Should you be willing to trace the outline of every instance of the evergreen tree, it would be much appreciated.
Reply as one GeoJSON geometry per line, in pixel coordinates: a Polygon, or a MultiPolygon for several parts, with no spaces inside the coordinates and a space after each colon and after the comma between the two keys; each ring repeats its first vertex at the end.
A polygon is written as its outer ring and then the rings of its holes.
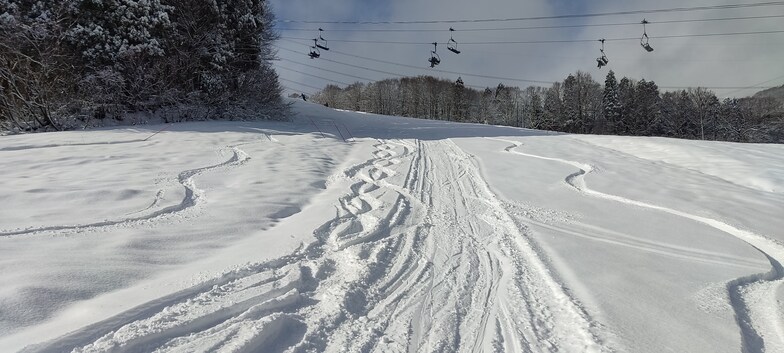
{"type": "Polygon", "coordinates": [[[529,113],[531,124],[531,128],[537,129],[541,129],[543,125],[543,121],[544,111],[540,95],[532,90],[530,92],[529,113]]]}
{"type": "Polygon", "coordinates": [[[90,124],[92,118],[121,118],[127,113],[167,109],[165,116],[192,117],[190,111],[199,111],[213,117],[281,117],[287,108],[280,98],[281,91],[277,75],[269,63],[274,56],[272,42],[276,36],[272,29],[273,17],[266,0],[86,0],[63,1],[55,0],[22,1],[0,0],[0,87],[12,87],[14,91],[0,90],[0,120],[13,121],[14,129],[35,130],[90,124]]]}
{"type": "Polygon", "coordinates": [[[556,81],[547,91],[545,97],[543,108],[543,120],[540,128],[548,130],[559,130],[561,117],[563,114],[563,104],[560,96],[561,84],[556,81]]]}
{"type": "Polygon", "coordinates": [[[614,73],[611,69],[607,74],[605,82],[602,105],[604,120],[606,124],[606,128],[603,130],[611,134],[616,133],[618,123],[620,119],[621,107],[619,99],[618,84],[614,73]]]}
{"type": "Polygon", "coordinates": [[[664,125],[661,120],[660,107],[659,109],[660,97],[658,87],[653,81],[647,81],[643,79],[638,84],[634,95],[636,96],[634,113],[635,117],[632,134],[637,135],[654,135],[659,136],[663,134],[664,130],[664,125]]]}
{"type": "Polygon", "coordinates": [[[456,121],[465,121],[467,117],[467,112],[466,91],[464,83],[461,77],[458,77],[453,86],[452,91],[452,100],[454,108],[453,107],[454,114],[453,119],[456,121]]]}
{"type": "Polygon", "coordinates": [[[615,133],[624,135],[627,134],[633,134],[632,128],[635,118],[634,116],[636,104],[635,85],[630,79],[623,77],[619,83],[618,92],[620,107],[620,112],[619,117],[615,126],[615,133]]]}
{"type": "Polygon", "coordinates": [[[163,44],[170,24],[168,12],[172,9],[162,4],[160,0],[78,0],[71,9],[72,15],[76,21],[75,27],[68,31],[69,40],[80,49],[84,60],[92,67],[111,67],[125,60],[130,60],[142,56],[164,56],[163,44]]]}
{"type": "Polygon", "coordinates": [[[580,95],[580,89],[579,84],[575,76],[570,74],[563,82],[563,130],[569,132],[579,132],[581,116],[580,95]]]}
{"type": "Polygon", "coordinates": [[[677,104],[676,108],[678,119],[679,133],[680,131],[679,137],[691,139],[697,139],[701,137],[700,113],[697,107],[692,100],[689,92],[685,90],[681,90],[678,94],[677,104]]]}

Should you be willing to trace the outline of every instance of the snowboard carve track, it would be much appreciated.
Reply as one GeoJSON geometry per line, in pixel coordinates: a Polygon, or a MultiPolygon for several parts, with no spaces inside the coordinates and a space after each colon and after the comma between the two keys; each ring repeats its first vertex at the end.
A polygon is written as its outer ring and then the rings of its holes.
{"type": "MultiPolygon", "coordinates": [[[[65,225],[23,229],[19,230],[0,230],[0,237],[47,234],[54,233],[61,235],[84,232],[100,228],[124,225],[137,225],[156,221],[173,216],[198,205],[203,197],[204,192],[196,186],[195,177],[206,172],[222,168],[243,166],[250,158],[245,152],[236,147],[231,147],[233,154],[227,161],[213,165],[184,171],[179,174],[177,179],[179,184],[185,189],[185,195],[179,204],[169,206],[145,215],[78,225],[65,225]]],[[[139,213],[154,207],[162,196],[163,192],[159,190],[153,203],[144,210],[138,211],[129,214],[139,213]]]]}
{"type": "Polygon", "coordinates": [[[567,176],[564,181],[572,188],[585,195],[610,200],[629,205],[658,211],[689,219],[708,226],[735,237],[756,249],[767,258],[771,266],[771,270],[765,273],[755,274],[735,279],[727,283],[729,297],[739,326],[743,353],[784,351],[784,334],[782,327],[783,318],[780,310],[771,314],[771,309],[780,307],[775,294],[784,282],[784,245],[762,235],[738,228],[722,221],[619,196],[601,192],[588,188],[584,177],[594,170],[594,166],[558,158],[542,156],[516,151],[523,144],[513,141],[494,139],[494,140],[512,144],[504,149],[504,151],[522,156],[561,163],[576,167],[578,171],[567,176]]]}

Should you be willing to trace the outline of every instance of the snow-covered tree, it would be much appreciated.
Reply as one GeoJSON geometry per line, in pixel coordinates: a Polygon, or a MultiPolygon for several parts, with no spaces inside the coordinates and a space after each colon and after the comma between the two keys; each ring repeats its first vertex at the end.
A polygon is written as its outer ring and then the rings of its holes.
{"type": "Polygon", "coordinates": [[[468,105],[466,101],[466,90],[465,85],[461,77],[458,77],[454,84],[452,88],[453,116],[455,121],[465,121],[467,117],[468,109],[468,105]]]}
{"type": "Polygon", "coordinates": [[[527,92],[530,98],[529,101],[529,107],[527,111],[529,116],[530,126],[528,127],[538,129],[542,128],[543,122],[544,110],[542,104],[542,100],[540,94],[532,87],[527,88],[527,92]]]}
{"type": "Polygon", "coordinates": [[[543,118],[540,128],[548,130],[560,130],[561,126],[560,122],[563,115],[563,104],[561,98],[561,85],[559,82],[555,82],[546,92],[543,107],[543,118]]]}
{"type": "Polygon", "coordinates": [[[660,103],[660,97],[658,87],[653,81],[647,81],[643,79],[639,82],[635,91],[636,96],[632,132],[635,135],[652,135],[659,136],[663,134],[664,129],[664,125],[660,118],[661,118],[659,103],[660,103]]]}
{"type": "Polygon", "coordinates": [[[75,75],[73,68],[74,60],[70,53],[62,44],[64,36],[65,7],[67,3],[60,1],[18,1],[0,0],[0,129],[26,131],[59,129],[68,124],[57,117],[74,101],[68,97],[73,93],[75,75]]]}
{"type": "Polygon", "coordinates": [[[617,124],[620,119],[620,113],[621,107],[619,99],[618,84],[617,80],[613,71],[611,69],[607,74],[604,87],[602,104],[604,121],[606,125],[606,128],[602,130],[611,133],[615,133],[617,124]]]}
{"type": "Polygon", "coordinates": [[[75,20],[75,26],[68,31],[69,40],[80,49],[89,66],[97,67],[104,66],[111,66],[122,60],[128,60],[140,55],[159,56],[164,55],[163,43],[166,31],[170,25],[169,14],[170,8],[162,4],[160,0],[79,0],[74,2],[71,8],[72,15],[75,20]]]}
{"type": "Polygon", "coordinates": [[[620,80],[618,88],[618,92],[620,107],[619,119],[615,125],[615,134],[633,134],[633,123],[635,119],[634,115],[636,104],[635,83],[631,80],[625,77],[620,80]]]}
{"type": "Polygon", "coordinates": [[[690,99],[696,108],[699,115],[695,117],[699,123],[700,133],[699,137],[704,140],[707,138],[712,139],[715,132],[715,127],[718,113],[719,103],[718,99],[713,92],[698,86],[697,88],[688,90],[690,99]]]}

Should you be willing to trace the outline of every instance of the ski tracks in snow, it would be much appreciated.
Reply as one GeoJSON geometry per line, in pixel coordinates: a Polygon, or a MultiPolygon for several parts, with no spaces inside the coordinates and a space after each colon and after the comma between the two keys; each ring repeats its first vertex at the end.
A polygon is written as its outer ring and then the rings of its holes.
{"type": "Polygon", "coordinates": [[[527,235],[515,223],[502,202],[490,190],[471,158],[451,141],[378,140],[369,160],[347,168],[332,179],[342,179],[350,190],[337,201],[335,217],[313,231],[316,241],[286,256],[233,271],[215,279],[149,303],[29,350],[44,352],[132,352],[139,351],[170,352],[216,351],[235,352],[597,352],[610,351],[603,342],[601,329],[559,283],[527,235]]]}
{"type": "Polygon", "coordinates": [[[781,304],[775,296],[784,281],[784,246],[774,240],[747,230],[740,229],[722,221],[682,211],[597,191],[589,188],[585,181],[585,176],[595,170],[594,166],[588,164],[557,158],[524,153],[516,150],[523,145],[518,142],[499,139],[494,140],[512,144],[504,149],[507,152],[522,156],[561,163],[575,167],[578,171],[567,176],[564,181],[571,187],[585,195],[666,213],[698,222],[735,237],[753,247],[765,256],[771,264],[771,270],[765,273],[755,274],[735,279],[727,283],[729,296],[741,333],[742,348],[744,352],[777,352],[784,351],[784,313],[781,309],[781,304]]]}
{"type": "MultiPolygon", "coordinates": [[[[194,178],[199,175],[216,169],[237,167],[245,164],[251,158],[237,146],[230,146],[233,155],[226,161],[213,165],[187,170],[178,174],[177,181],[184,189],[184,196],[179,204],[171,205],[143,215],[102,221],[88,224],[51,226],[9,230],[0,230],[0,237],[30,235],[54,233],[61,235],[83,232],[105,227],[138,225],[171,217],[197,205],[201,202],[205,192],[197,187],[194,178]]],[[[159,190],[150,206],[142,210],[126,214],[127,216],[144,212],[156,207],[164,195],[165,190],[159,190]]]]}

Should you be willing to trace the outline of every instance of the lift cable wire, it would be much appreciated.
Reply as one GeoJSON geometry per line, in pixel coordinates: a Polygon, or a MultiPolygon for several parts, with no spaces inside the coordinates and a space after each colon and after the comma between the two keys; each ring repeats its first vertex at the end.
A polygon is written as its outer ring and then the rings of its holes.
{"type": "Polygon", "coordinates": [[[398,63],[351,54],[339,51],[335,51],[336,54],[382,63],[391,65],[428,71],[433,71],[443,73],[453,74],[465,76],[497,80],[504,80],[518,82],[541,84],[552,84],[553,81],[536,80],[526,79],[517,79],[513,78],[496,76],[477,74],[466,73],[439,69],[431,69],[417,66],[398,63]]]}
{"type": "Polygon", "coordinates": [[[363,25],[385,25],[408,24],[471,23],[504,22],[518,21],[537,20],[599,17],[607,16],[664,13],[669,13],[699,11],[765,7],[774,6],[784,6],[784,1],[769,1],[756,3],[715,5],[709,6],[683,7],[673,8],[623,11],[596,13],[574,14],[569,14],[549,16],[540,16],[509,18],[469,19],[441,20],[421,20],[399,21],[326,21],[304,20],[280,19],[274,22],[283,23],[320,24],[340,24],[363,25]]]}
{"type": "Polygon", "coordinates": [[[726,93],[724,94],[726,95],[735,94],[735,93],[750,89],[765,89],[778,87],[779,86],[768,87],[764,87],[760,86],[774,81],[776,81],[782,79],[784,79],[784,75],[775,78],[758,83],[757,84],[745,87],[726,93]]]}
{"type": "Polygon", "coordinates": [[[275,67],[278,68],[308,76],[320,79],[334,83],[348,86],[351,83],[348,83],[331,79],[316,75],[297,70],[286,67],[276,63],[275,67]]]}
{"type": "MultiPolygon", "coordinates": [[[[483,78],[487,79],[511,81],[517,82],[541,84],[546,84],[551,85],[553,81],[536,80],[526,79],[520,79],[505,77],[487,75],[475,74],[460,72],[438,69],[431,69],[424,67],[417,66],[398,63],[379,59],[372,58],[341,52],[342,51],[333,50],[332,52],[342,55],[386,64],[432,72],[433,71],[443,73],[459,75],[463,76],[483,78]]],[[[382,73],[389,74],[401,77],[407,77],[406,75],[402,75],[381,71],[376,71],[382,73]]],[[[279,49],[295,53],[300,53],[289,49],[278,46],[279,49]]],[[[338,62],[339,64],[348,65],[348,64],[338,62]]]]}
{"type": "Polygon", "coordinates": [[[317,90],[317,91],[321,91],[323,88],[311,86],[311,85],[306,84],[294,81],[279,77],[279,80],[295,84],[305,87],[317,90]]]}
{"type": "Polygon", "coordinates": [[[282,88],[285,90],[291,91],[291,92],[299,94],[307,94],[308,96],[312,96],[316,94],[312,91],[308,90],[296,90],[287,86],[283,85],[282,84],[282,88]]]}
{"type": "MultiPolygon", "coordinates": [[[[334,53],[350,57],[408,68],[416,69],[429,72],[433,71],[461,76],[517,82],[552,85],[555,81],[548,81],[524,79],[477,74],[437,69],[430,69],[413,65],[409,65],[383,60],[332,50],[334,53]]],[[[768,82],[764,82],[757,85],[749,87],[741,86],[657,86],[663,89],[685,89],[699,87],[718,90],[734,90],[752,88],[766,89],[776,87],[758,87],[768,82]]],[[[321,59],[323,60],[342,65],[385,74],[400,77],[410,77],[410,75],[405,75],[378,70],[362,66],[354,65],[328,59],[321,59]]],[[[352,77],[352,75],[342,73],[329,70],[316,66],[298,63],[299,64],[326,71],[352,77]]],[[[278,49],[298,54],[303,54],[297,51],[277,46],[278,49]]],[[[466,85],[474,88],[483,89],[487,87],[471,85],[466,85]]],[[[353,76],[353,77],[373,82],[374,80],[353,76]]]]}
{"type": "MultiPolygon", "coordinates": [[[[332,60],[325,58],[319,59],[321,60],[330,62],[346,66],[348,66],[365,70],[380,73],[397,77],[407,77],[409,76],[396,73],[369,68],[340,62],[332,60]]],[[[303,54],[297,51],[277,46],[278,49],[298,54],[303,54]]],[[[329,71],[319,67],[315,67],[327,71],[329,71]]],[[[333,73],[337,73],[334,70],[333,73]]],[[[369,81],[375,81],[374,79],[369,81]]],[[[364,79],[363,77],[359,79],[364,79]]]]}
{"type": "MultiPolygon", "coordinates": [[[[321,59],[333,63],[350,67],[369,71],[388,75],[400,78],[406,78],[412,76],[402,74],[374,69],[362,66],[339,62],[327,59],[321,59]]],[[[310,67],[324,71],[341,75],[355,78],[373,83],[384,79],[372,79],[340,72],[306,64],[291,60],[286,60],[284,61],[310,67]]],[[[471,85],[467,84],[465,86],[481,90],[489,87],[487,86],[471,85]]],[[[302,54],[302,53],[285,48],[277,47],[279,49],[298,54],[302,54]]],[[[550,84],[553,82],[544,82],[550,84]]],[[[473,75],[465,75],[469,77],[473,75]]]]}
{"type": "MultiPolygon", "coordinates": [[[[511,44],[539,44],[562,43],[582,43],[589,42],[593,43],[597,39],[564,39],[562,40],[537,40],[515,41],[493,41],[471,42],[461,42],[460,45],[488,45],[511,44]]],[[[681,38],[704,37],[727,36],[750,35],[773,34],[784,33],[784,30],[771,30],[767,31],[736,32],[720,33],[691,34],[675,35],[650,36],[650,39],[664,39],[681,38]]],[[[340,39],[331,39],[332,42],[378,44],[417,45],[432,45],[433,42],[394,41],[361,40],[340,39]]],[[[625,41],[639,41],[639,37],[621,37],[617,38],[606,38],[606,42],[625,41]]],[[[311,41],[311,38],[293,37],[281,36],[280,39],[295,40],[304,40],[311,41]]],[[[447,41],[439,44],[447,45],[447,41]]]]}
{"type": "MultiPolygon", "coordinates": [[[[612,23],[590,24],[560,25],[529,26],[523,27],[476,28],[463,29],[455,28],[454,32],[472,32],[495,31],[527,30],[534,29],[547,29],[570,28],[622,26],[637,26],[641,23],[638,21],[634,22],[620,22],[612,23]]],[[[784,18],[784,15],[762,15],[760,16],[728,17],[700,19],[673,20],[655,21],[649,21],[649,24],[668,24],[681,23],[704,22],[740,20],[765,19],[776,18],[784,18]]],[[[360,30],[356,29],[329,29],[330,32],[426,32],[443,32],[443,29],[435,29],[431,28],[427,29],[364,29],[360,30]]],[[[313,28],[276,28],[280,31],[303,31],[312,32],[313,28]]]]}
{"type": "MultiPolygon", "coordinates": [[[[330,52],[344,55],[382,63],[417,69],[424,69],[422,66],[410,65],[386,61],[381,59],[370,58],[355,54],[351,54],[334,49],[330,52]]],[[[559,56],[558,59],[567,59],[584,60],[592,57],[588,56],[559,56]]],[[[280,39],[283,41],[298,45],[306,45],[296,40],[286,39],[280,39]]],[[[696,61],[692,60],[673,58],[668,59],[661,59],[659,60],[682,61],[696,61]]],[[[536,83],[552,83],[547,81],[525,80],[526,81],[530,81],[536,83]]],[[[453,72],[445,71],[437,69],[428,69],[428,71],[436,71],[450,73],[455,73],[453,72]]],[[[724,60],[702,60],[711,62],[722,61],[724,60]]],[[[637,26],[641,25],[638,21],[637,26]]],[[[596,42],[596,40],[592,40],[591,42],[596,42]]],[[[742,60],[734,60],[738,62],[742,60]]],[[[637,40],[639,40],[638,36],[637,40]]]]}
{"type": "MultiPolygon", "coordinates": [[[[365,77],[353,75],[327,69],[317,66],[307,64],[292,60],[285,60],[288,62],[295,63],[295,64],[309,67],[320,70],[361,80],[374,82],[378,80],[376,80],[365,77]]],[[[368,68],[342,63],[327,59],[319,59],[323,60],[337,63],[341,65],[351,66],[355,68],[360,69],[381,73],[398,77],[406,77],[406,75],[403,75],[389,72],[376,70],[368,68]]],[[[280,47],[277,48],[283,50],[297,54],[303,54],[298,51],[280,47]]]]}

